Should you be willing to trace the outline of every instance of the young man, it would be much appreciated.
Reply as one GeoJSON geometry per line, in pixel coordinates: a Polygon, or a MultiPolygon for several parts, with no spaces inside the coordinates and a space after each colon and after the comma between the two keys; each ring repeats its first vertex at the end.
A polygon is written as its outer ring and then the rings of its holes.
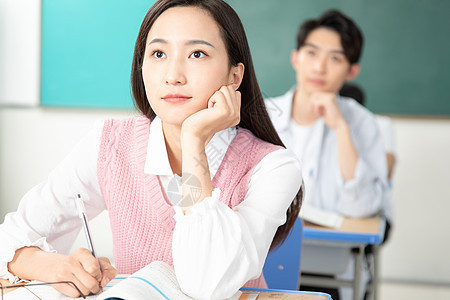
{"type": "Polygon", "coordinates": [[[338,11],[328,11],[316,20],[307,21],[300,28],[297,38],[297,49],[291,52],[291,62],[296,73],[297,85],[280,97],[265,99],[272,120],[285,145],[296,152],[303,164],[303,175],[306,193],[304,203],[329,211],[337,212],[345,216],[356,217],[368,217],[380,211],[386,186],[387,171],[381,136],[378,131],[373,114],[352,99],[339,96],[338,93],[344,83],[355,78],[360,70],[359,60],[363,42],[362,34],[354,22],[338,11]]]}
{"type": "Polygon", "coordinates": [[[386,161],[381,138],[374,117],[369,111],[352,99],[339,96],[338,92],[345,83],[355,78],[360,72],[359,60],[363,43],[363,36],[355,23],[340,12],[334,10],[326,12],[317,19],[307,21],[301,25],[297,38],[297,49],[291,52],[291,62],[296,74],[297,85],[280,97],[265,99],[272,120],[283,142],[297,154],[302,163],[303,177],[305,184],[304,206],[310,205],[320,209],[351,217],[367,217],[378,213],[382,208],[387,186],[387,174],[386,161]]]}

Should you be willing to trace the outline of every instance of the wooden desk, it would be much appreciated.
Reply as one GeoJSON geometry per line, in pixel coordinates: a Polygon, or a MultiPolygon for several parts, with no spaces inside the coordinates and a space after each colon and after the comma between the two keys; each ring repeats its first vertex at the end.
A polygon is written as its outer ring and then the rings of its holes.
{"type": "Polygon", "coordinates": [[[323,293],[309,292],[299,291],[267,289],[247,288],[242,288],[240,289],[243,293],[238,300],[243,300],[254,299],[253,295],[258,294],[257,299],[258,300],[280,299],[285,300],[332,300],[330,295],[323,293]]]}
{"type": "Polygon", "coordinates": [[[373,245],[374,251],[375,263],[372,274],[373,281],[369,288],[373,292],[376,300],[378,270],[378,246],[383,240],[385,228],[385,221],[377,216],[372,218],[360,219],[345,218],[340,228],[336,229],[327,228],[319,226],[306,222],[304,227],[303,246],[301,256],[301,268],[302,272],[317,274],[338,274],[344,271],[353,255],[355,258],[354,279],[351,281],[341,280],[333,278],[318,277],[305,275],[301,275],[301,283],[310,286],[325,287],[329,287],[333,288],[347,286],[353,288],[353,299],[357,300],[360,293],[361,274],[364,255],[364,248],[368,245],[373,245]],[[350,250],[356,248],[356,253],[350,250]]]}

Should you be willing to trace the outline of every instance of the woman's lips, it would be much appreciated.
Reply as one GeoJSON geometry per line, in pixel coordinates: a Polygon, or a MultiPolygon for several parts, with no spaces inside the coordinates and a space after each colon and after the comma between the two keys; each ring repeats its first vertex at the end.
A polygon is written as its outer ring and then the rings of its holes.
{"type": "Polygon", "coordinates": [[[187,101],[191,99],[192,97],[187,96],[179,94],[168,94],[164,96],[163,95],[162,99],[167,102],[172,103],[178,103],[187,101]]]}

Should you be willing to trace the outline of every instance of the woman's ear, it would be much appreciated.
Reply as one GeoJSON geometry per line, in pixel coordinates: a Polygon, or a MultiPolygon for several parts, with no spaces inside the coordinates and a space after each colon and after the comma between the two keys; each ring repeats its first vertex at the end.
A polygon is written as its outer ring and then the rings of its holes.
{"type": "Polygon", "coordinates": [[[244,74],[245,68],[243,64],[242,63],[238,63],[236,66],[232,66],[230,73],[230,86],[231,84],[236,91],[239,87],[242,81],[244,74]]]}
{"type": "Polygon", "coordinates": [[[352,80],[356,77],[357,77],[360,72],[361,68],[360,64],[358,63],[354,63],[350,65],[350,69],[348,73],[345,78],[346,83],[347,82],[352,80]]]}

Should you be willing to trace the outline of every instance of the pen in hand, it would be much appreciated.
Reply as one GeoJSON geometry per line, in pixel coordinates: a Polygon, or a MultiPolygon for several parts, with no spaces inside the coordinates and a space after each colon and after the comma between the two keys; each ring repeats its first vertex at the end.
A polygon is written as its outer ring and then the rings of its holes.
{"type": "MultiPolygon", "coordinates": [[[[76,202],[78,213],[82,223],[88,245],[90,251],[95,258],[97,258],[95,250],[89,228],[84,203],[82,199],[80,194],[76,194],[76,202]]],[[[100,266],[100,261],[99,264],[100,266]]]]}
{"type": "Polygon", "coordinates": [[[78,211],[83,227],[87,241],[89,249],[94,257],[97,258],[92,240],[88,224],[85,207],[80,194],[77,194],[77,197],[76,202],[78,211]]]}

